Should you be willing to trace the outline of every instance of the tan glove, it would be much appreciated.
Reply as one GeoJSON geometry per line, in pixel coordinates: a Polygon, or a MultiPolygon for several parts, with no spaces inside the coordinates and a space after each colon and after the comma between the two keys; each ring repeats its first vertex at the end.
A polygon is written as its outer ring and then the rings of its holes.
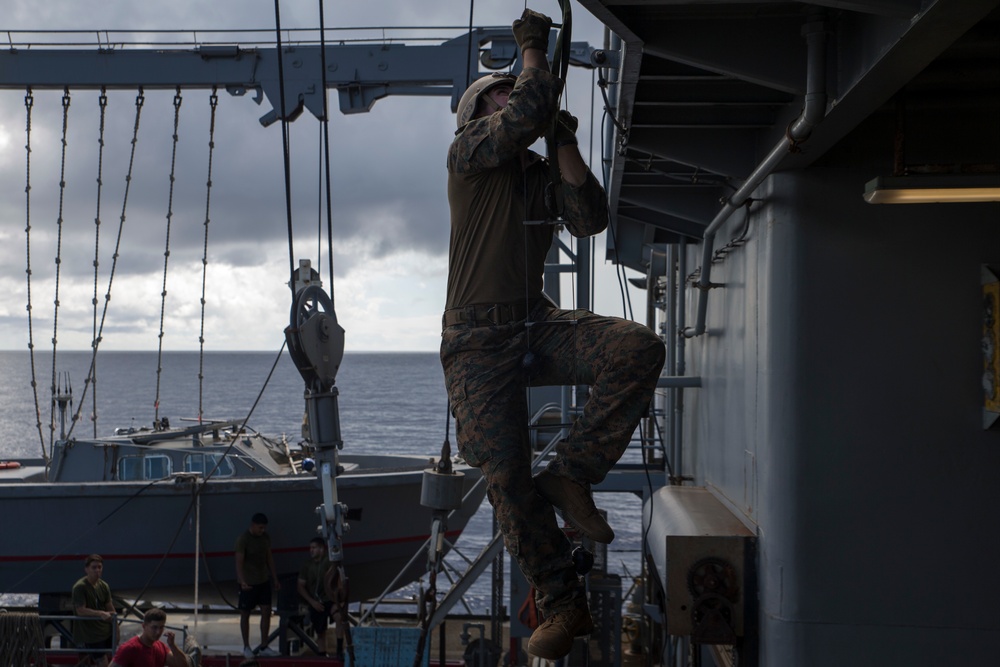
{"type": "Polygon", "coordinates": [[[522,52],[529,48],[537,48],[547,52],[549,35],[552,24],[552,20],[545,15],[526,8],[523,13],[521,18],[514,21],[512,27],[515,39],[522,52]]]}
{"type": "Polygon", "coordinates": [[[560,110],[557,115],[557,119],[555,135],[556,146],[576,145],[578,142],[575,134],[578,127],[578,119],[565,110],[560,110]]]}

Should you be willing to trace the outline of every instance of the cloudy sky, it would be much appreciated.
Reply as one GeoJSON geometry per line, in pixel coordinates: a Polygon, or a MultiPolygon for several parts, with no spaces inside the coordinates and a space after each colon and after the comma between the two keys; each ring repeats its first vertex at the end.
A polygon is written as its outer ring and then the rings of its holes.
{"type": "MultiPolygon", "coordinates": [[[[59,349],[89,349],[93,335],[96,249],[98,304],[103,307],[122,210],[126,217],[103,335],[102,349],[156,350],[159,333],[168,208],[172,209],[164,318],[164,350],[198,350],[208,163],[209,91],[182,90],[176,148],[173,143],[174,93],[149,91],[143,106],[132,179],[125,202],[125,181],[135,116],[136,91],[108,92],[101,190],[99,246],[96,242],[99,110],[97,91],[70,91],[65,166],[62,162],[63,93],[36,90],[31,115],[30,210],[26,196],[26,116],[23,90],[0,93],[0,350],[28,348],[25,228],[30,225],[31,309],[35,349],[50,348],[56,311],[59,349]],[[57,243],[60,249],[58,311],[55,307],[57,243]],[[176,149],[172,201],[169,175],[176,149]]],[[[447,97],[389,97],[376,103],[370,113],[330,116],[335,311],[347,334],[347,350],[437,350],[447,269],[448,221],[444,156],[456,124],[447,97]]],[[[291,302],[286,283],[289,263],[280,127],[257,122],[269,107],[221,91],[218,102],[213,163],[206,286],[205,347],[209,350],[276,350],[282,342],[291,302]]],[[[228,0],[139,3],[129,0],[7,0],[0,24],[4,31],[87,29],[88,33],[64,37],[96,44],[103,30],[189,30],[160,38],[212,40],[211,29],[274,28],[274,3],[270,0],[228,0]]],[[[338,2],[324,4],[327,27],[385,26],[387,30],[344,33],[345,38],[384,36],[405,42],[415,36],[453,38],[469,23],[470,3],[453,0],[338,2]],[[423,28],[400,32],[399,26],[423,28]]],[[[290,126],[295,257],[322,258],[322,278],[329,283],[325,247],[318,249],[317,228],[326,215],[320,212],[320,123],[305,113],[290,126]]],[[[589,70],[574,69],[567,90],[570,108],[581,120],[581,148],[588,146],[593,103],[594,137],[598,136],[603,106],[589,70]]],[[[604,236],[597,239],[597,312],[623,314],[615,269],[604,263],[604,236]]],[[[523,2],[477,2],[473,19],[475,26],[507,25],[522,12],[523,2]]],[[[318,27],[318,2],[284,0],[280,5],[283,29],[318,27]]],[[[574,41],[603,44],[602,26],[578,5],[574,5],[574,41]]],[[[550,15],[558,14],[557,0],[545,0],[531,6],[550,15]]],[[[13,41],[39,40],[39,36],[10,33],[13,41]]]]}

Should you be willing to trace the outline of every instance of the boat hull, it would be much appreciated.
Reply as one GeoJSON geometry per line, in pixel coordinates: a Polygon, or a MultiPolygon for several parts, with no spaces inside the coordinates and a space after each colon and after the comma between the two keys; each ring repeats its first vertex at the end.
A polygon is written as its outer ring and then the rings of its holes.
{"type": "MultiPolygon", "coordinates": [[[[267,513],[276,568],[288,587],[308,555],[308,541],[316,535],[320,521],[315,511],[322,501],[318,480],[311,475],[213,480],[207,484],[171,479],[156,482],[0,483],[3,534],[7,537],[0,546],[0,593],[66,593],[83,573],[84,556],[98,552],[105,560],[104,576],[117,596],[159,601],[192,601],[197,580],[199,603],[236,603],[234,544],[255,512],[267,513]]],[[[413,559],[429,537],[433,511],[420,505],[421,485],[426,459],[407,457],[356,457],[363,472],[338,477],[338,494],[353,515],[343,548],[351,600],[369,599],[383,592],[401,572],[400,587],[426,571],[426,556],[413,559]]],[[[469,495],[479,471],[462,466],[466,496],[463,508],[448,518],[449,539],[454,542],[485,496],[481,484],[469,495]]]]}

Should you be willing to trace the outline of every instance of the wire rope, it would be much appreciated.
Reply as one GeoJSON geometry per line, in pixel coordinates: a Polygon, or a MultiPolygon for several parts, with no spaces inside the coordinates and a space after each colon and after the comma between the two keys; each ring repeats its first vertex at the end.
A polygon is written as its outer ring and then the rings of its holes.
{"type": "Polygon", "coordinates": [[[42,428],[41,413],[38,396],[33,331],[32,299],[31,236],[31,147],[32,114],[34,103],[34,98],[30,87],[26,89],[25,99],[25,150],[26,172],[25,181],[25,231],[26,253],[26,293],[27,301],[26,306],[28,330],[28,344],[31,379],[30,385],[32,390],[36,421],[36,428],[42,455],[47,470],[49,459],[49,452],[46,447],[42,428]]]}
{"type": "MultiPolygon", "coordinates": [[[[96,339],[98,320],[98,295],[100,235],[101,217],[101,208],[103,185],[103,160],[105,144],[104,138],[105,134],[107,105],[108,99],[106,90],[103,86],[98,100],[100,111],[98,149],[97,184],[95,219],[94,268],[94,276],[92,301],[93,311],[92,334],[96,339]]],[[[93,371],[87,379],[93,382],[91,420],[93,428],[93,436],[97,438],[97,368],[95,363],[93,371]]]]}
{"type": "Polygon", "coordinates": [[[216,115],[218,102],[217,87],[213,86],[211,95],[209,99],[210,111],[207,176],[206,183],[206,195],[202,265],[203,265],[201,286],[200,309],[199,356],[198,387],[198,423],[202,423],[203,414],[204,354],[206,296],[210,215],[211,195],[213,182],[212,173],[215,144],[216,115]]]}
{"type": "Polygon", "coordinates": [[[176,158],[179,135],[178,131],[180,110],[183,100],[180,87],[178,85],[173,101],[174,110],[171,160],[169,178],[169,187],[165,233],[165,242],[161,296],[160,319],[159,324],[155,398],[154,403],[154,426],[159,420],[160,396],[164,331],[165,310],[167,291],[168,266],[170,254],[170,241],[173,213],[173,200],[176,177],[176,158]]]}
{"type": "Polygon", "coordinates": [[[293,299],[295,295],[295,263],[292,208],[291,201],[291,178],[289,125],[286,108],[284,72],[279,0],[274,0],[276,52],[279,86],[283,159],[286,219],[288,242],[289,276],[289,286],[293,299]]]}
{"type": "Polygon", "coordinates": [[[49,429],[49,448],[51,452],[54,439],[55,423],[55,410],[57,390],[57,341],[61,267],[62,234],[63,230],[63,215],[66,183],[65,178],[65,170],[67,147],[67,140],[68,118],[71,100],[68,86],[66,87],[62,99],[62,143],[59,189],[59,198],[57,220],[54,296],[52,350],[51,391],[51,407],[49,429]]]}
{"type": "Polygon", "coordinates": [[[323,116],[321,125],[323,138],[323,149],[325,161],[324,168],[321,173],[325,174],[326,216],[327,226],[328,261],[331,308],[335,303],[334,275],[333,232],[332,203],[332,187],[330,149],[330,116],[327,89],[327,71],[325,29],[324,0],[318,0],[319,7],[322,78],[323,116]]]}

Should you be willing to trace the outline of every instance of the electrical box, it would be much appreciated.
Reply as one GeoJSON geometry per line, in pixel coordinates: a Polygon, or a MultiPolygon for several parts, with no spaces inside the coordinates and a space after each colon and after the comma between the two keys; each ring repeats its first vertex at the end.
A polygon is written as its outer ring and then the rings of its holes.
{"type": "Polygon", "coordinates": [[[755,568],[756,539],[754,534],[706,488],[669,486],[659,489],[644,505],[644,524],[649,526],[646,549],[662,594],[667,634],[689,636],[699,644],[733,644],[748,632],[747,617],[757,598],[755,568]]]}

